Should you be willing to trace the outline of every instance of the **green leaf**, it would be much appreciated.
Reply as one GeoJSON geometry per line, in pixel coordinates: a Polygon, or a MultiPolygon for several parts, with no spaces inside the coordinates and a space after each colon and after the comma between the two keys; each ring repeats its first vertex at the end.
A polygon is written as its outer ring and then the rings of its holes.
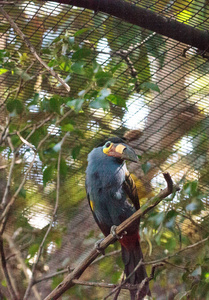
{"type": "Polygon", "coordinates": [[[63,281],[63,275],[59,275],[54,277],[53,277],[52,281],[51,288],[54,289],[63,281]]]}
{"type": "Polygon", "coordinates": [[[7,109],[10,113],[11,114],[14,116],[17,114],[21,114],[22,113],[24,108],[22,103],[20,102],[22,101],[16,100],[10,100],[7,104],[7,109]]]}
{"type": "Polygon", "coordinates": [[[4,68],[0,68],[0,75],[1,75],[9,71],[9,70],[4,68]]]}
{"type": "Polygon", "coordinates": [[[45,187],[46,185],[46,183],[50,181],[51,179],[52,181],[54,170],[53,166],[49,165],[51,166],[46,167],[43,172],[43,183],[45,187]]]}
{"type": "Polygon", "coordinates": [[[19,193],[19,197],[20,196],[24,198],[26,198],[26,190],[23,188],[22,188],[19,193]]]}
{"type": "Polygon", "coordinates": [[[29,247],[28,252],[32,257],[37,253],[37,252],[39,248],[39,244],[33,244],[29,247]]]}
{"type": "Polygon", "coordinates": [[[60,108],[61,104],[59,99],[57,97],[53,97],[49,99],[49,104],[52,111],[57,113],[60,114],[60,108]]]}
{"type": "Polygon", "coordinates": [[[60,174],[65,178],[66,177],[68,168],[66,162],[64,158],[61,158],[60,165],[60,174]]]}
{"type": "Polygon", "coordinates": [[[59,68],[64,71],[66,72],[70,72],[71,68],[71,60],[67,59],[69,58],[64,56],[59,63],[59,68]]]}
{"type": "Polygon", "coordinates": [[[104,108],[102,109],[107,110],[111,107],[110,106],[109,101],[106,99],[105,99],[98,97],[99,98],[95,98],[97,99],[95,100],[91,102],[90,102],[89,106],[94,109],[104,108]]]}
{"type": "Polygon", "coordinates": [[[145,175],[146,174],[147,174],[151,167],[151,163],[149,162],[147,162],[143,164],[142,163],[141,167],[145,175]]]}
{"type": "Polygon", "coordinates": [[[126,104],[126,100],[123,98],[117,95],[111,94],[106,98],[110,101],[110,102],[120,107],[123,107],[127,109],[126,104]]]}
{"type": "Polygon", "coordinates": [[[201,276],[202,270],[201,266],[198,266],[191,274],[190,276],[201,276]]]}
{"type": "MultiPolygon", "coordinates": [[[[3,287],[7,287],[7,283],[5,279],[4,278],[1,282],[1,284],[3,287]]],[[[3,297],[3,299],[4,299],[4,298],[3,297]]],[[[6,298],[5,297],[5,299],[6,299],[6,298]]]]}
{"type": "Polygon", "coordinates": [[[61,149],[62,143],[60,140],[60,142],[56,144],[53,146],[53,150],[56,152],[59,152],[61,149]]]}
{"type": "Polygon", "coordinates": [[[81,60],[90,56],[92,52],[91,49],[86,48],[82,48],[78,50],[72,55],[72,59],[77,60],[81,60]]]}
{"type": "Polygon", "coordinates": [[[79,113],[81,111],[83,103],[84,103],[84,99],[78,98],[80,99],[77,99],[71,100],[66,103],[67,106],[75,110],[76,113],[79,113]]]}
{"type": "Polygon", "coordinates": [[[71,67],[71,70],[75,73],[81,75],[85,75],[85,72],[84,67],[86,63],[83,61],[78,61],[74,63],[73,63],[71,67]]]}
{"type": "Polygon", "coordinates": [[[32,101],[31,100],[30,105],[34,105],[38,104],[39,98],[39,93],[35,93],[35,94],[32,101]]]}
{"type": "Polygon", "coordinates": [[[114,74],[118,69],[124,66],[127,66],[122,62],[117,64],[112,68],[111,67],[111,72],[114,74]]]}
{"type": "Polygon", "coordinates": [[[23,70],[19,68],[15,68],[14,70],[14,74],[18,75],[25,81],[27,81],[31,79],[31,77],[23,70]]]}
{"type": "Polygon", "coordinates": [[[70,131],[70,132],[74,130],[74,126],[70,123],[66,124],[62,126],[61,125],[61,130],[64,131],[70,131]]]}
{"type": "Polygon", "coordinates": [[[81,146],[77,146],[73,148],[72,151],[72,155],[73,159],[76,159],[78,156],[80,152],[81,148],[81,146]]]}
{"type": "Polygon", "coordinates": [[[99,72],[102,72],[102,68],[101,65],[96,62],[96,60],[93,60],[92,65],[94,75],[95,74],[99,72]]]}
{"type": "Polygon", "coordinates": [[[94,30],[92,28],[88,27],[87,28],[83,28],[79,30],[75,33],[74,32],[74,37],[77,37],[81,35],[86,32],[91,31],[89,30],[94,30]]]}
{"type": "Polygon", "coordinates": [[[160,89],[159,89],[158,85],[151,82],[145,82],[140,85],[140,89],[145,90],[145,91],[148,90],[152,90],[160,93],[160,89]]]}
{"type": "Polygon", "coordinates": [[[115,78],[114,80],[112,73],[108,72],[100,71],[95,74],[95,78],[98,86],[100,87],[104,87],[104,86],[108,87],[112,86],[115,82],[115,78]]]}
{"type": "Polygon", "coordinates": [[[195,194],[197,190],[198,186],[198,182],[197,181],[193,181],[191,182],[187,182],[183,187],[184,193],[190,196],[195,194]]]}

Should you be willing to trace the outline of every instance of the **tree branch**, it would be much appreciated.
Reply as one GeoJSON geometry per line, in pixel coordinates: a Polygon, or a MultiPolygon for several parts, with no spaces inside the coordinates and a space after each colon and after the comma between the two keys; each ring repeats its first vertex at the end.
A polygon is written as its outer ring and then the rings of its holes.
{"type": "Polygon", "coordinates": [[[86,8],[91,10],[103,12],[121,19],[131,24],[137,25],[144,28],[152,31],[164,36],[168,37],[197,48],[204,51],[207,51],[209,46],[209,34],[206,30],[204,31],[193,27],[183,23],[179,22],[172,18],[166,17],[144,8],[138,6],[129,2],[122,0],[80,0],[51,0],[54,2],[72,5],[79,7],[86,8]]]}
{"type": "MultiPolygon", "coordinates": [[[[178,186],[173,185],[172,180],[169,173],[163,173],[164,177],[167,183],[167,188],[163,190],[156,196],[152,198],[148,201],[147,205],[142,206],[142,208],[137,211],[130,217],[122,223],[116,228],[116,234],[120,236],[130,225],[140,217],[144,216],[148,212],[156,206],[166,197],[177,190],[179,190],[178,186]]],[[[45,299],[46,300],[52,299],[54,300],[59,298],[63,293],[74,285],[73,279],[78,279],[85,270],[99,255],[98,251],[94,248],[87,257],[75,268],[73,272],[68,275],[45,299]]],[[[100,244],[101,251],[103,250],[112,243],[116,241],[115,237],[110,233],[100,244]]]]}
{"type": "MultiPolygon", "coordinates": [[[[75,269],[72,269],[68,267],[69,268],[66,268],[57,272],[53,273],[43,277],[41,277],[37,279],[32,283],[35,284],[36,284],[43,281],[48,280],[58,275],[64,274],[67,273],[71,272],[75,269]]],[[[116,255],[122,252],[120,251],[122,250],[117,250],[110,252],[105,255],[106,256],[101,256],[94,260],[95,261],[91,263],[94,264],[101,260],[110,256],[116,255]]]]}
{"type": "Polygon", "coordinates": [[[0,237],[0,249],[1,261],[2,267],[7,284],[7,286],[11,296],[11,299],[16,300],[20,299],[19,298],[16,294],[14,288],[13,288],[11,280],[8,272],[6,258],[5,260],[5,256],[3,244],[3,240],[1,236],[0,237]]]}
{"type": "MultiPolygon", "coordinates": [[[[29,281],[30,277],[28,272],[29,270],[22,256],[22,254],[17,244],[15,244],[14,239],[7,234],[5,233],[4,232],[3,236],[7,241],[9,245],[10,249],[13,254],[11,254],[16,256],[17,263],[18,262],[21,266],[22,270],[27,280],[29,281]]],[[[41,300],[41,298],[35,286],[33,286],[33,291],[34,295],[37,300],[41,300]]],[[[8,260],[8,258],[5,259],[8,260]]]]}
{"type": "MultiPolygon", "coordinates": [[[[39,150],[43,144],[47,139],[53,132],[56,126],[61,122],[68,116],[72,113],[72,111],[71,109],[65,113],[60,119],[56,121],[55,125],[50,132],[48,132],[44,138],[40,141],[37,147],[32,160],[28,168],[25,173],[24,177],[18,188],[14,194],[11,198],[7,205],[0,216],[0,220],[1,224],[0,229],[0,235],[3,234],[8,214],[18,195],[20,191],[24,185],[27,179],[27,177],[30,172],[32,168],[39,150]]],[[[33,133],[34,129],[34,127],[32,130],[33,133]]],[[[30,136],[30,135],[31,134],[27,135],[30,136]]]]}
{"type": "Polygon", "coordinates": [[[113,294],[120,290],[123,286],[124,285],[126,284],[128,280],[140,267],[143,263],[143,262],[144,261],[140,260],[134,269],[125,279],[126,280],[124,280],[111,291],[108,295],[103,298],[103,300],[106,300],[107,299],[113,294]]]}
{"type": "Polygon", "coordinates": [[[7,19],[11,26],[16,32],[24,42],[29,49],[30,51],[33,55],[46,70],[55,78],[59,81],[61,85],[65,88],[67,92],[70,92],[70,86],[52,69],[45,63],[37,53],[34,47],[31,43],[30,41],[20,29],[17,25],[2,7],[0,5],[0,11],[5,18],[7,19]]]}
{"type": "MultiPolygon", "coordinates": [[[[23,300],[25,300],[29,299],[30,292],[33,285],[33,283],[35,279],[35,273],[37,265],[39,261],[41,255],[43,251],[43,249],[46,239],[48,235],[51,230],[53,223],[55,220],[59,202],[60,181],[60,170],[61,154],[61,150],[60,150],[58,159],[57,168],[57,181],[56,196],[56,200],[54,210],[52,216],[51,221],[48,228],[40,245],[38,250],[36,259],[34,265],[33,263],[31,279],[30,280],[24,296],[23,300]]],[[[65,140],[69,133],[67,132],[64,136],[61,142],[61,148],[65,140]]]]}
{"type": "Polygon", "coordinates": [[[10,147],[12,151],[13,154],[11,163],[9,173],[7,182],[4,193],[0,207],[1,208],[3,209],[7,204],[8,200],[8,196],[10,189],[11,182],[12,178],[13,169],[15,164],[16,157],[16,153],[15,153],[13,145],[9,136],[7,139],[10,147]]]}
{"type": "Polygon", "coordinates": [[[139,300],[143,298],[143,290],[145,286],[145,284],[153,279],[154,277],[155,270],[156,268],[164,265],[163,263],[158,263],[160,264],[156,264],[152,266],[152,268],[150,276],[145,278],[139,285],[136,295],[136,299],[139,300]]]}

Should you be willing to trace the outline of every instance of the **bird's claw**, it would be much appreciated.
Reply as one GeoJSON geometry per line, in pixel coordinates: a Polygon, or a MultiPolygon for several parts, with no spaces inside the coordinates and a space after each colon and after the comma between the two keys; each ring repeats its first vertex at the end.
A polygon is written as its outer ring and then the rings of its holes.
{"type": "Polygon", "coordinates": [[[95,248],[97,252],[103,255],[105,255],[105,250],[102,248],[100,246],[101,242],[105,239],[102,239],[98,240],[95,244],[95,248]]]}
{"type": "Polygon", "coordinates": [[[124,230],[124,234],[123,232],[120,236],[117,234],[116,233],[117,226],[115,225],[114,224],[111,228],[110,232],[113,236],[114,238],[119,239],[117,240],[124,238],[122,237],[128,233],[125,231],[124,230]]]}

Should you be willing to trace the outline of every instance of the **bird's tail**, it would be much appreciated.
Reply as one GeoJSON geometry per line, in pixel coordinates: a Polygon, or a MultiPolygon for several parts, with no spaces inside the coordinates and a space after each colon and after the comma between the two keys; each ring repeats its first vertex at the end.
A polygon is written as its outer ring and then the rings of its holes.
{"type": "MultiPolygon", "coordinates": [[[[141,260],[143,260],[143,256],[140,245],[139,240],[139,235],[140,234],[136,233],[132,235],[126,235],[120,240],[122,251],[122,258],[125,266],[125,270],[126,278],[132,273],[140,261],[141,260]]],[[[144,265],[141,265],[128,280],[127,282],[131,284],[140,284],[147,276],[146,270],[144,265]]],[[[151,295],[149,288],[149,284],[150,283],[146,282],[139,294],[139,298],[136,300],[140,300],[142,299],[147,295],[151,295]]],[[[131,300],[135,300],[137,290],[130,290],[131,298],[131,300]]]]}

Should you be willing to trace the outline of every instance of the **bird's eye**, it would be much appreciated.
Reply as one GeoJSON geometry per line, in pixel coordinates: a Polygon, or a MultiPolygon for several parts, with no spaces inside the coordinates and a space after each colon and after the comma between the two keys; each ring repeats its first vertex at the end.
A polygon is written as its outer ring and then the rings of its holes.
{"type": "Polygon", "coordinates": [[[111,142],[110,141],[106,142],[105,147],[105,148],[109,148],[111,144],[111,142]]]}

